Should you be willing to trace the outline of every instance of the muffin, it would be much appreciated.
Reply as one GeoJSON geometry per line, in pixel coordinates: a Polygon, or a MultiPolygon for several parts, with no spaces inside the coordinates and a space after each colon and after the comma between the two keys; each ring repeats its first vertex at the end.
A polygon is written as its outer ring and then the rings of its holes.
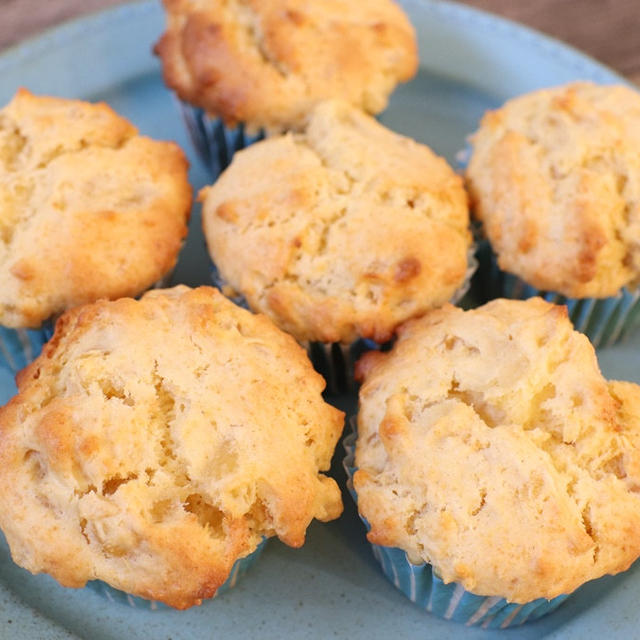
{"type": "Polygon", "coordinates": [[[187,180],[187,162],[181,150],[174,143],[154,141],[138,134],[136,128],[106,105],[34,95],[22,88],[0,112],[0,326],[0,365],[17,371],[34,357],[53,330],[46,322],[71,307],[103,298],[115,298],[142,293],[172,270],[186,233],[192,193],[187,180]],[[28,328],[39,329],[31,332],[15,331],[28,328]]]}
{"type": "Polygon", "coordinates": [[[343,425],[343,414],[322,401],[324,383],[294,340],[276,328],[268,319],[239,308],[211,287],[151,291],[138,300],[101,301],[66,312],[57,322],[55,333],[39,358],[18,375],[18,393],[0,412],[0,526],[7,539],[15,562],[33,573],[47,572],[66,587],[83,587],[88,580],[102,580],[117,589],[183,610],[212,596],[227,579],[234,562],[252,553],[265,538],[276,536],[293,548],[303,545],[307,526],[314,517],[324,521],[339,517],[343,507],[336,482],[324,475],[343,425]]]}
{"type": "Polygon", "coordinates": [[[203,3],[192,0],[164,0],[167,17],[167,30],[153,49],[162,61],[165,82],[179,97],[189,132],[200,155],[215,176],[227,166],[234,152],[261,137],[263,132],[287,130],[301,125],[307,112],[319,101],[338,97],[370,113],[378,113],[384,109],[389,95],[397,83],[410,79],[417,70],[417,48],[414,31],[400,7],[390,0],[371,0],[363,4],[346,0],[259,0],[203,3]]]}
{"type": "Polygon", "coordinates": [[[304,131],[266,139],[237,154],[232,164],[212,186],[202,190],[204,231],[212,261],[230,288],[243,296],[252,310],[263,312],[300,342],[350,345],[359,338],[388,342],[398,324],[454,298],[468,279],[468,261],[471,239],[468,229],[468,206],[461,180],[444,161],[425,146],[390,131],[359,110],[341,101],[326,101],[312,110],[304,131]]]}
{"type": "Polygon", "coordinates": [[[489,294],[518,298],[541,294],[550,301],[567,303],[576,328],[587,333],[596,347],[614,342],[640,323],[640,94],[627,87],[580,83],[534,92],[509,101],[502,108],[486,114],[472,140],[473,150],[467,174],[473,214],[481,221],[500,269],[486,264],[489,294]]]}
{"type": "Polygon", "coordinates": [[[640,553],[640,385],[603,379],[593,349],[585,336],[573,330],[565,309],[534,298],[524,301],[500,299],[468,312],[448,305],[404,325],[390,354],[370,353],[357,364],[362,379],[355,457],[353,484],[360,514],[369,525],[368,537],[388,576],[419,605],[449,619],[491,627],[511,626],[545,614],[586,581],[626,570],[640,553]]]}

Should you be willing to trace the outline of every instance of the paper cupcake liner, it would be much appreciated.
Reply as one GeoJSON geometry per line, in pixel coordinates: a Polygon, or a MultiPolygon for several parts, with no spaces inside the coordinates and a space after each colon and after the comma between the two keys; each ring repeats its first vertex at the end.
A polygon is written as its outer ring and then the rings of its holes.
{"type": "MultiPolygon", "coordinates": [[[[508,603],[504,598],[489,596],[481,596],[468,592],[461,585],[454,583],[445,584],[434,572],[431,565],[426,563],[412,564],[404,551],[397,548],[379,546],[370,543],[373,554],[380,566],[385,577],[414,603],[426,611],[445,619],[486,629],[502,629],[518,626],[528,621],[532,621],[554,611],[569,595],[564,595],[548,600],[541,598],[525,604],[508,603]]],[[[355,429],[355,421],[352,417],[350,424],[353,431],[343,439],[346,456],[342,462],[348,478],[347,487],[357,505],[357,495],[353,487],[353,476],[356,470],[355,463],[355,447],[357,436],[355,429]]],[[[370,529],[368,522],[360,516],[366,527],[370,529]]]]}
{"type": "Polygon", "coordinates": [[[326,382],[326,391],[331,394],[343,393],[355,390],[358,386],[355,381],[354,374],[355,362],[366,352],[372,350],[386,349],[390,344],[380,345],[370,339],[360,339],[350,344],[311,342],[305,344],[308,355],[316,371],[324,377],[326,382]]]}
{"type": "MultiPolygon", "coordinates": [[[[101,581],[96,580],[86,583],[88,587],[102,595],[112,602],[128,606],[132,608],[154,611],[155,610],[174,610],[174,609],[160,602],[145,599],[141,597],[132,595],[120,590],[116,589],[101,581]]],[[[251,554],[237,560],[234,564],[226,581],[217,590],[214,598],[228,591],[234,587],[242,576],[253,566],[260,556],[268,540],[266,537],[251,554]]]]}
{"type": "Polygon", "coordinates": [[[480,268],[479,273],[485,293],[489,298],[502,297],[513,299],[525,299],[536,296],[542,297],[550,303],[567,306],[569,316],[576,330],[586,334],[595,348],[605,347],[624,340],[632,331],[640,327],[640,287],[634,291],[623,288],[617,296],[606,298],[569,298],[558,293],[540,290],[528,284],[516,276],[501,270],[498,265],[496,257],[486,240],[480,251],[480,268]]]}
{"type": "Polygon", "coordinates": [[[236,151],[240,150],[264,138],[265,134],[262,130],[255,134],[248,134],[243,123],[233,128],[226,127],[220,118],[211,118],[201,109],[188,104],[177,99],[182,117],[193,145],[200,159],[209,170],[213,179],[218,177],[229,165],[236,151]]]}
{"type": "MultiPolygon", "coordinates": [[[[355,364],[361,355],[370,350],[389,350],[391,342],[381,345],[372,340],[361,338],[350,344],[334,343],[310,342],[302,343],[316,371],[324,377],[327,384],[326,391],[331,394],[345,393],[354,391],[359,387],[354,377],[355,364]]],[[[213,261],[210,261],[210,273],[213,284],[237,305],[249,310],[249,305],[243,296],[230,290],[213,261]]],[[[468,254],[468,267],[464,282],[456,291],[450,301],[453,305],[459,303],[470,288],[472,277],[477,268],[478,263],[475,257],[475,247],[471,247],[468,254]]]]}

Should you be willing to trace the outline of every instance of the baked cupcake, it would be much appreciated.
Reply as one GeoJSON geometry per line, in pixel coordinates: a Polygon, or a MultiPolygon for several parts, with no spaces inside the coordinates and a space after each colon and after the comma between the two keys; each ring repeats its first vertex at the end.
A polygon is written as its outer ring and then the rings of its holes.
{"type": "Polygon", "coordinates": [[[467,174],[473,214],[481,221],[499,266],[485,264],[488,297],[523,298],[541,294],[550,302],[567,303],[574,326],[588,335],[595,347],[614,342],[640,323],[640,112],[640,94],[627,87],[580,83],[530,93],[507,102],[502,108],[486,114],[472,140],[473,150],[467,174]]]}
{"type": "Polygon", "coordinates": [[[547,613],[584,582],[626,570],[640,553],[640,385],[603,379],[588,338],[573,330],[565,309],[534,297],[526,301],[498,300],[468,312],[449,305],[404,325],[390,354],[369,353],[357,364],[362,377],[355,457],[347,460],[357,498],[359,512],[368,524],[368,536],[386,575],[418,605],[448,619],[495,628],[511,626],[547,613]]]}
{"type": "Polygon", "coordinates": [[[181,150],[174,143],[158,142],[137,134],[136,128],[106,105],[34,95],[22,88],[0,114],[0,365],[18,371],[36,356],[52,332],[50,320],[68,308],[102,298],[114,298],[139,294],[171,272],[186,233],[192,192],[187,181],[187,162],[181,150]]]}
{"type": "Polygon", "coordinates": [[[425,146],[394,133],[357,109],[337,100],[319,104],[311,113],[304,131],[266,139],[237,154],[232,164],[212,186],[202,190],[204,232],[213,262],[226,284],[245,298],[251,309],[266,314],[301,343],[353,345],[360,337],[384,344],[400,323],[457,297],[468,278],[470,244],[467,199],[460,179],[444,161],[425,146]]]}
{"type": "Polygon", "coordinates": [[[347,0],[283,0],[197,3],[192,0],[164,0],[167,17],[166,31],[153,50],[162,60],[165,83],[179,96],[185,121],[197,151],[215,178],[227,165],[235,151],[262,137],[265,132],[280,132],[302,125],[307,112],[319,101],[338,97],[370,113],[378,113],[384,109],[389,95],[397,83],[410,79],[417,70],[417,46],[413,29],[400,7],[390,0],[370,0],[364,3],[347,0]]]}
{"type": "Polygon", "coordinates": [[[138,300],[101,301],[66,312],[57,322],[55,334],[39,358],[18,375],[18,393],[0,412],[0,523],[16,563],[33,573],[46,572],[67,587],[81,587],[91,580],[100,580],[129,594],[184,609],[213,596],[227,580],[233,564],[253,553],[265,538],[276,536],[292,547],[302,546],[311,519],[330,520],[342,513],[340,491],[334,480],[323,475],[342,429],[343,414],[321,400],[324,383],[294,340],[273,326],[269,319],[242,310],[212,288],[179,288],[151,291],[138,300]]]}

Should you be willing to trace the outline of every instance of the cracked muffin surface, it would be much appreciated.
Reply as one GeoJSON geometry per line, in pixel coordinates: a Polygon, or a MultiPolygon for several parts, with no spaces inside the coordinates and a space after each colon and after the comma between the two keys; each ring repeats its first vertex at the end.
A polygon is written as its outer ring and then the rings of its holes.
{"type": "Polygon", "coordinates": [[[472,138],[473,151],[467,172],[473,214],[480,219],[502,269],[512,273],[539,289],[553,291],[575,298],[615,296],[622,287],[636,287],[640,282],[640,94],[625,86],[599,86],[588,83],[575,84],[533,92],[510,100],[501,108],[487,113],[472,138]]]}
{"type": "Polygon", "coordinates": [[[0,412],[0,523],[15,562],[32,572],[47,572],[65,586],[82,587],[89,580],[100,579],[121,590],[184,609],[214,595],[236,560],[253,552],[264,537],[277,536],[289,546],[302,546],[309,521],[336,519],[343,509],[337,483],[319,472],[329,468],[332,453],[343,426],[343,414],[322,400],[323,379],[313,370],[302,348],[265,318],[236,307],[213,288],[179,288],[149,292],[140,300],[102,301],[66,312],[57,323],[55,333],[40,357],[18,375],[18,394],[0,412]]]}
{"type": "Polygon", "coordinates": [[[162,60],[165,81],[183,100],[203,108],[211,115],[221,117],[229,126],[241,121],[253,127],[280,130],[298,125],[314,104],[324,99],[340,98],[368,112],[377,113],[385,108],[388,96],[397,83],[410,79],[417,70],[417,48],[414,31],[400,7],[390,0],[369,0],[362,2],[341,0],[164,0],[167,17],[167,30],[154,49],[162,60]]]}
{"type": "Polygon", "coordinates": [[[390,354],[368,353],[357,364],[362,379],[354,478],[359,510],[372,526],[368,536],[372,543],[404,549],[413,563],[428,562],[445,582],[455,582],[476,595],[497,596],[519,604],[569,593],[588,580],[626,570],[640,554],[640,386],[631,383],[605,380],[598,369],[595,353],[585,336],[574,331],[564,309],[535,298],[525,301],[497,300],[467,313],[450,305],[404,325],[390,354]]]}
{"type": "Polygon", "coordinates": [[[282,328],[302,341],[350,342],[361,336],[385,342],[399,323],[448,301],[466,280],[470,239],[467,200],[460,177],[426,146],[390,131],[362,112],[340,101],[328,101],[313,109],[304,132],[271,138],[237,153],[231,165],[212,187],[202,190],[204,231],[211,256],[224,280],[246,298],[251,308],[269,315],[282,328]]]}
{"type": "Polygon", "coordinates": [[[38,327],[44,321],[68,308],[104,297],[111,298],[138,294],[151,286],[173,268],[186,233],[191,203],[191,189],[187,180],[188,165],[184,154],[175,143],[160,142],[138,135],[136,128],[106,105],[35,95],[21,88],[10,103],[0,111],[0,324],[11,327],[38,327]]]}

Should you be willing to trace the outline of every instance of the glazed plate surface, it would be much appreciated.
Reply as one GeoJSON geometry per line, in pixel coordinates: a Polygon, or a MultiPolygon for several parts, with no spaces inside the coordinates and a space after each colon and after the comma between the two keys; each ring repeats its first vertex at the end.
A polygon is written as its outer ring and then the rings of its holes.
{"type": "MultiPolygon", "coordinates": [[[[47,576],[33,576],[14,565],[0,533],[0,637],[15,640],[85,638],[89,640],[228,638],[347,638],[351,640],[385,638],[533,639],[558,638],[565,640],[601,637],[611,639],[638,638],[640,578],[640,563],[621,576],[604,578],[584,586],[553,614],[535,623],[507,631],[487,632],[440,620],[416,608],[382,576],[364,539],[364,531],[349,496],[345,495],[345,513],[336,523],[311,525],[305,547],[296,551],[272,540],[253,570],[232,591],[187,612],[143,611],[110,601],[92,591],[64,589],[47,576]]],[[[396,92],[381,119],[388,126],[428,144],[452,163],[484,111],[521,92],[581,79],[605,83],[622,82],[613,72],[566,46],[510,22],[459,5],[429,0],[402,0],[419,35],[421,63],[419,76],[396,92]]],[[[158,64],[150,49],[164,27],[160,3],[145,1],[124,6],[68,24],[0,55],[0,104],[5,104],[20,85],[39,93],[106,101],[136,124],[143,133],[162,139],[173,139],[192,155],[191,181],[196,190],[208,183],[206,172],[193,155],[172,97],[163,85],[158,64]]],[[[208,282],[207,263],[197,205],[193,213],[190,235],[174,279],[192,286],[208,282]]],[[[599,360],[606,376],[640,382],[640,334],[634,335],[627,344],[601,351],[599,360]]],[[[0,403],[6,402],[16,389],[11,378],[0,373],[0,403]]],[[[332,471],[344,487],[343,450],[339,444],[332,471]]],[[[354,411],[356,398],[335,398],[340,407],[354,411]]]]}

